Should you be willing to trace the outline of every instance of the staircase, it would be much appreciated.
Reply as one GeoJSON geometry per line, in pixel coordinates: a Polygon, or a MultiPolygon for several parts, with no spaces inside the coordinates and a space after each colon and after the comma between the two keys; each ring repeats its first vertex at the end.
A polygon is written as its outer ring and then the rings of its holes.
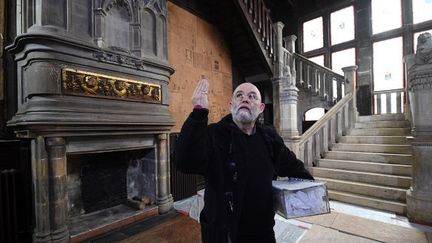
{"type": "Polygon", "coordinates": [[[347,203],[389,211],[401,214],[406,214],[406,191],[411,186],[412,160],[412,150],[405,137],[410,134],[409,123],[404,120],[403,114],[384,114],[386,115],[363,116],[359,117],[353,129],[349,131],[347,136],[342,136],[323,159],[319,159],[316,167],[311,168],[313,176],[318,180],[326,181],[330,199],[347,203]]]}
{"type": "Polygon", "coordinates": [[[243,79],[254,77],[258,77],[261,81],[270,79],[273,75],[273,64],[275,60],[274,47],[274,37],[275,33],[273,27],[270,17],[270,10],[265,6],[264,1],[260,0],[256,1],[246,0],[199,0],[200,4],[205,4],[211,11],[212,20],[224,37],[229,47],[233,66],[239,76],[243,79]]]}

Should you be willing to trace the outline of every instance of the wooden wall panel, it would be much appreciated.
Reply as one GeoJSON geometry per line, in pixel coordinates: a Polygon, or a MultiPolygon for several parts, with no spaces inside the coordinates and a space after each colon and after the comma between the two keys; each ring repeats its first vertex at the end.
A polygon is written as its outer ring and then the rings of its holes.
{"type": "Polygon", "coordinates": [[[210,84],[209,97],[209,122],[216,122],[230,112],[228,105],[230,101],[232,90],[232,79],[231,58],[226,44],[221,36],[213,25],[168,1],[168,58],[170,65],[174,68],[175,72],[171,77],[169,86],[170,90],[170,111],[174,118],[176,123],[171,132],[179,132],[184,121],[192,110],[191,97],[198,79],[204,78],[208,79],[210,84]]]}

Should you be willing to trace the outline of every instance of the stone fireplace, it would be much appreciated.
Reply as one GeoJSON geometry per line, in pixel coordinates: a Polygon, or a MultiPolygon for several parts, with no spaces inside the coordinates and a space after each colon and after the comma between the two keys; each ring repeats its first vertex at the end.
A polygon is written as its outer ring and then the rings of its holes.
{"type": "Polygon", "coordinates": [[[15,70],[8,74],[8,87],[16,90],[15,100],[11,105],[16,107],[16,112],[7,124],[15,130],[18,137],[31,139],[31,159],[35,221],[33,238],[34,242],[77,242],[144,218],[168,212],[172,208],[173,200],[170,193],[169,176],[169,151],[168,134],[174,123],[168,110],[169,98],[168,82],[173,70],[167,62],[167,21],[165,0],[84,0],[68,1],[46,0],[28,0],[17,6],[17,21],[21,21],[14,43],[6,48],[15,70]]]}
{"type": "Polygon", "coordinates": [[[74,154],[67,157],[68,162],[67,171],[68,218],[75,217],[116,206],[122,204],[130,205],[139,209],[148,208],[153,206],[156,200],[155,149],[145,149],[141,150],[132,150],[113,152],[81,154],[74,154]],[[142,199],[146,200],[145,204],[142,199]]]}

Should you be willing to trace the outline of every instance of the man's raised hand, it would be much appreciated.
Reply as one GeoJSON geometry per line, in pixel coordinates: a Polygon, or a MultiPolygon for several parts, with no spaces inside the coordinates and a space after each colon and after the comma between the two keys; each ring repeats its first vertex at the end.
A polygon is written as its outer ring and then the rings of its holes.
{"type": "Polygon", "coordinates": [[[199,80],[194,92],[192,96],[192,103],[194,107],[199,107],[203,108],[208,109],[208,91],[209,85],[208,80],[204,79],[200,79],[202,80],[199,80]]]}

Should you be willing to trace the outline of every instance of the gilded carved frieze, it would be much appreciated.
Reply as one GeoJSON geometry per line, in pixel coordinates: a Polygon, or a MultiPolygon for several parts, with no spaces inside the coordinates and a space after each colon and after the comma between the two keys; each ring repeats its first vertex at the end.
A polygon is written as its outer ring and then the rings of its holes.
{"type": "Polygon", "coordinates": [[[147,83],[139,81],[126,79],[77,70],[75,69],[66,68],[62,70],[62,92],[65,94],[84,96],[107,98],[115,99],[130,100],[153,103],[161,103],[161,86],[159,85],[147,83]]]}

